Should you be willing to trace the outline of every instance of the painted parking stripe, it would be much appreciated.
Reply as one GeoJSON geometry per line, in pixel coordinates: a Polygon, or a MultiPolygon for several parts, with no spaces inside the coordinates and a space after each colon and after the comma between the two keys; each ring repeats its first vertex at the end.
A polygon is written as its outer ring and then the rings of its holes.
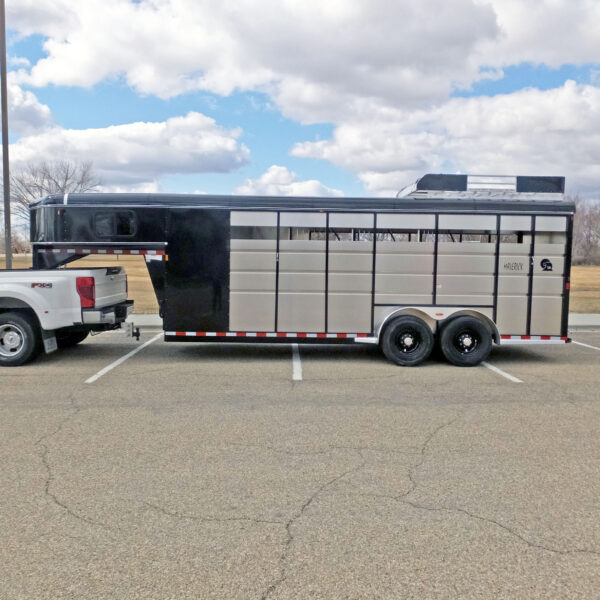
{"type": "Polygon", "coordinates": [[[522,383],[523,381],[498,368],[484,361],[481,364],[485,367],[498,374],[515,383],[522,383]]]}
{"type": "Polygon", "coordinates": [[[572,343],[588,348],[600,351],[600,347],[598,347],[590,345],[580,342],[573,340],[572,343]]]}
{"type": "Polygon", "coordinates": [[[302,381],[302,368],[299,350],[298,344],[292,344],[292,351],[293,373],[293,381],[302,381]]]}
{"type": "Polygon", "coordinates": [[[85,381],[86,384],[91,384],[110,371],[120,365],[131,357],[145,348],[160,338],[164,334],[160,333],[140,346],[136,348],[127,354],[120,358],[101,370],[97,373],[85,381]]]}

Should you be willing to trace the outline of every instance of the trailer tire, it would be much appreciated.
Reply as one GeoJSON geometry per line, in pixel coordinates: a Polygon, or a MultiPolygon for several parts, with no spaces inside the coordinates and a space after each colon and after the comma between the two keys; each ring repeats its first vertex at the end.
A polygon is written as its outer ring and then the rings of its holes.
{"type": "Polygon", "coordinates": [[[26,363],[34,358],[40,352],[41,346],[41,339],[39,327],[34,318],[25,313],[17,312],[5,312],[0,314],[0,366],[18,366],[26,363]]]}
{"type": "Polygon", "coordinates": [[[420,318],[410,315],[402,315],[392,320],[386,327],[382,336],[381,347],[384,354],[391,362],[401,366],[416,366],[428,358],[434,346],[434,336],[429,326],[420,318]]]}
{"type": "Polygon", "coordinates": [[[487,359],[492,349],[492,333],[484,322],[477,318],[469,316],[464,316],[453,319],[444,326],[441,332],[440,339],[441,350],[448,361],[457,366],[475,366],[487,359]]]}
{"type": "Polygon", "coordinates": [[[67,332],[56,335],[57,343],[58,348],[63,349],[71,347],[76,345],[83,341],[88,335],[89,331],[70,331],[72,332],[67,332]]]}

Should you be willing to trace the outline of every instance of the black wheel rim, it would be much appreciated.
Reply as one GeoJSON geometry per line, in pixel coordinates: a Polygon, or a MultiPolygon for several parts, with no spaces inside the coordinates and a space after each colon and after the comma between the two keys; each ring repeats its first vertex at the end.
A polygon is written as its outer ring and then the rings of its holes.
{"type": "Polygon", "coordinates": [[[397,331],[394,340],[396,346],[401,353],[405,355],[415,354],[423,342],[421,335],[417,329],[410,327],[404,327],[397,331]]]}
{"type": "Polygon", "coordinates": [[[477,331],[469,328],[465,328],[458,331],[453,338],[453,345],[458,352],[463,355],[466,355],[474,353],[481,343],[481,338],[477,331]]]}

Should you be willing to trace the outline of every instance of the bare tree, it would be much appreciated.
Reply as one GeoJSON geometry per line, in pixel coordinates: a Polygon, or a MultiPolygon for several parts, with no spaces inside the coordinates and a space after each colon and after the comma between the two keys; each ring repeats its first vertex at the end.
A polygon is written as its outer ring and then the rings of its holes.
{"type": "Polygon", "coordinates": [[[576,213],[574,223],[573,258],[575,263],[584,264],[598,264],[600,261],[600,202],[591,200],[584,200],[576,196],[573,200],[576,206],[576,213]]]}
{"type": "Polygon", "coordinates": [[[22,169],[11,174],[11,203],[15,214],[27,220],[29,216],[29,204],[47,195],[82,192],[90,191],[102,184],[95,174],[91,162],[76,162],[61,160],[59,161],[45,161],[37,163],[30,163],[22,169]]]}

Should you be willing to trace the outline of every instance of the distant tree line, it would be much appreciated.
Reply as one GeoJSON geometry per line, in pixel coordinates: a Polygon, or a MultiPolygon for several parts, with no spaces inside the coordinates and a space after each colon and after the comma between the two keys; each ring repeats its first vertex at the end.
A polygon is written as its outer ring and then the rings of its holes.
{"type": "MultiPolygon", "coordinates": [[[[29,204],[49,194],[60,194],[92,191],[100,186],[101,182],[95,173],[91,162],[63,161],[44,161],[30,164],[11,175],[11,203],[14,214],[21,223],[21,227],[15,227],[13,234],[13,249],[17,253],[30,251],[29,232],[25,230],[29,217],[29,204]]],[[[573,256],[573,263],[583,265],[600,264],[600,201],[584,200],[577,196],[569,199],[575,202],[577,210],[574,223],[573,256]]],[[[3,248],[3,237],[0,233],[1,248],[3,248]]]]}
{"type": "Polygon", "coordinates": [[[576,264],[589,265],[596,265],[600,264],[600,201],[584,200],[576,196],[572,199],[576,205],[576,213],[574,222],[573,251],[573,262],[576,264]]]}
{"type": "MultiPolygon", "coordinates": [[[[91,162],[77,162],[62,160],[55,161],[45,161],[28,164],[22,169],[12,172],[10,178],[10,195],[14,225],[11,238],[14,253],[30,252],[31,248],[27,226],[29,219],[29,204],[51,194],[58,194],[86,192],[96,189],[101,183],[95,173],[91,162]]],[[[4,251],[4,235],[0,232],[0,252],[4,251]]]]}

